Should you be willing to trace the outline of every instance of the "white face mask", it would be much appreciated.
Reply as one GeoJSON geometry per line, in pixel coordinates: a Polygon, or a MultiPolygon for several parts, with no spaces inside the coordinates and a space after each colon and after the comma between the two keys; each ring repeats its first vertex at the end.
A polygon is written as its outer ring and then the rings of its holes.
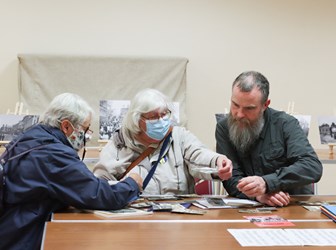
{"type": "Polygon", "coordinates": [[[92,135],[88,133],[85,133],[82,129],[76,128],[70,123],[73,128],[73,131],[67,138],[69,142],[76,151],[80,151],[85,145],[86,142],[90,141],[92,135]]]}
{"type": "Polygon", "coordinates": [[[164,120],[161,117],[160,119],[154,122],[146,121],[146,132],[147,136],[153,139],[160,141],[163,139],[169,130],[171,123],[170,119],[164,120]]]}
{"type": "Polygon", "coordinates": [[[73,131],[67,138],[70,143],[75,150],[77,151],[81,150],[84,146],[84,142],[85,132],[83,130],[75,129],[73,131]]]}

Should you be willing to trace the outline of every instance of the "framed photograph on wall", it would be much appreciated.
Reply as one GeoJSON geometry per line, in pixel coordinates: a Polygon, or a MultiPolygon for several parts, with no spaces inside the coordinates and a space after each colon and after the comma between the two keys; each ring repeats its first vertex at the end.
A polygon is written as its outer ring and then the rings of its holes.
{"type": "Polygon", "coordinates": [[[308,137],[310,127],[311,119],[311,115],[304,115],[297,114],[293,115],[299,122],[300,125],[307,137],[308,137]]]}
{"type": "Polygon", "coordinates": [[[318,122],[320,138],[321,144],[330,144],[336,143],[336,116],[322,116],[318,117],[318,122]]]}
{"type": "Polygon", "coordinates": [[[28,129],[39,121],[39,115],[21,115],[7,114],[4,114],[0,115],[0,141],[3,142],[10,141],[14,139],[14,138],[28,129]]]}

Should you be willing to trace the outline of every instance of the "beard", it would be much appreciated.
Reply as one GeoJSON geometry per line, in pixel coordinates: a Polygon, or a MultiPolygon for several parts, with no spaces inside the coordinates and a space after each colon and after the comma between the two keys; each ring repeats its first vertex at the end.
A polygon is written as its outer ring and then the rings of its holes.
{"type": "Polygon", "coordinates": [[[229,136],[231,141],[237,150],[242,153],[246,153],[250,149],[253,144],[259,137],[264,125],[264,120],[263,113],[261,113],[258,119],[253,123],[250,122],[246,119],[235,119],[230,112],[228,116],[228,120],[229,136]]]}

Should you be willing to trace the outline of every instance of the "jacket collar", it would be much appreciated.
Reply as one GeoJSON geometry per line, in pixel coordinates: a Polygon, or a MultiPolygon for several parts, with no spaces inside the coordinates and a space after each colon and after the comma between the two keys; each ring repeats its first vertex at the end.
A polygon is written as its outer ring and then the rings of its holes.
{"type": "Polygon", "coordinates": [[[264,125],[262,130],[260,134],[260,138],[264,139],[266,134],[266,132],[268,128],[271,121],[271,108],[268,107],[264,112],[263,117],[264,115],[264,125]]]}
{"type": "Polygon", "coordinates": [[[64,133],[58,128],[54,127],[52,127],[42,124],[40,124],[41,128],[42,129],[46,131],[48,133],[53,135],[53,136],[64,144],[72,147],[64,133]]]}

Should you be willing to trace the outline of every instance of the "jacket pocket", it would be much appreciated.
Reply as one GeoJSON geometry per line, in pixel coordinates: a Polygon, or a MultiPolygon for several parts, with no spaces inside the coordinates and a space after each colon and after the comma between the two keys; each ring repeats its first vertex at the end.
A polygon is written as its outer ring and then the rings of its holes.
{"type": "Polygon", "coordinates": [[[280,143],[272,143],[264,150],[261,156],[262,161],[265,168],[266,172],[274,172],[274,170],[284,166],[286,166],[287,159],[286,155],[286,151],[284,145],[280,143]]]}

